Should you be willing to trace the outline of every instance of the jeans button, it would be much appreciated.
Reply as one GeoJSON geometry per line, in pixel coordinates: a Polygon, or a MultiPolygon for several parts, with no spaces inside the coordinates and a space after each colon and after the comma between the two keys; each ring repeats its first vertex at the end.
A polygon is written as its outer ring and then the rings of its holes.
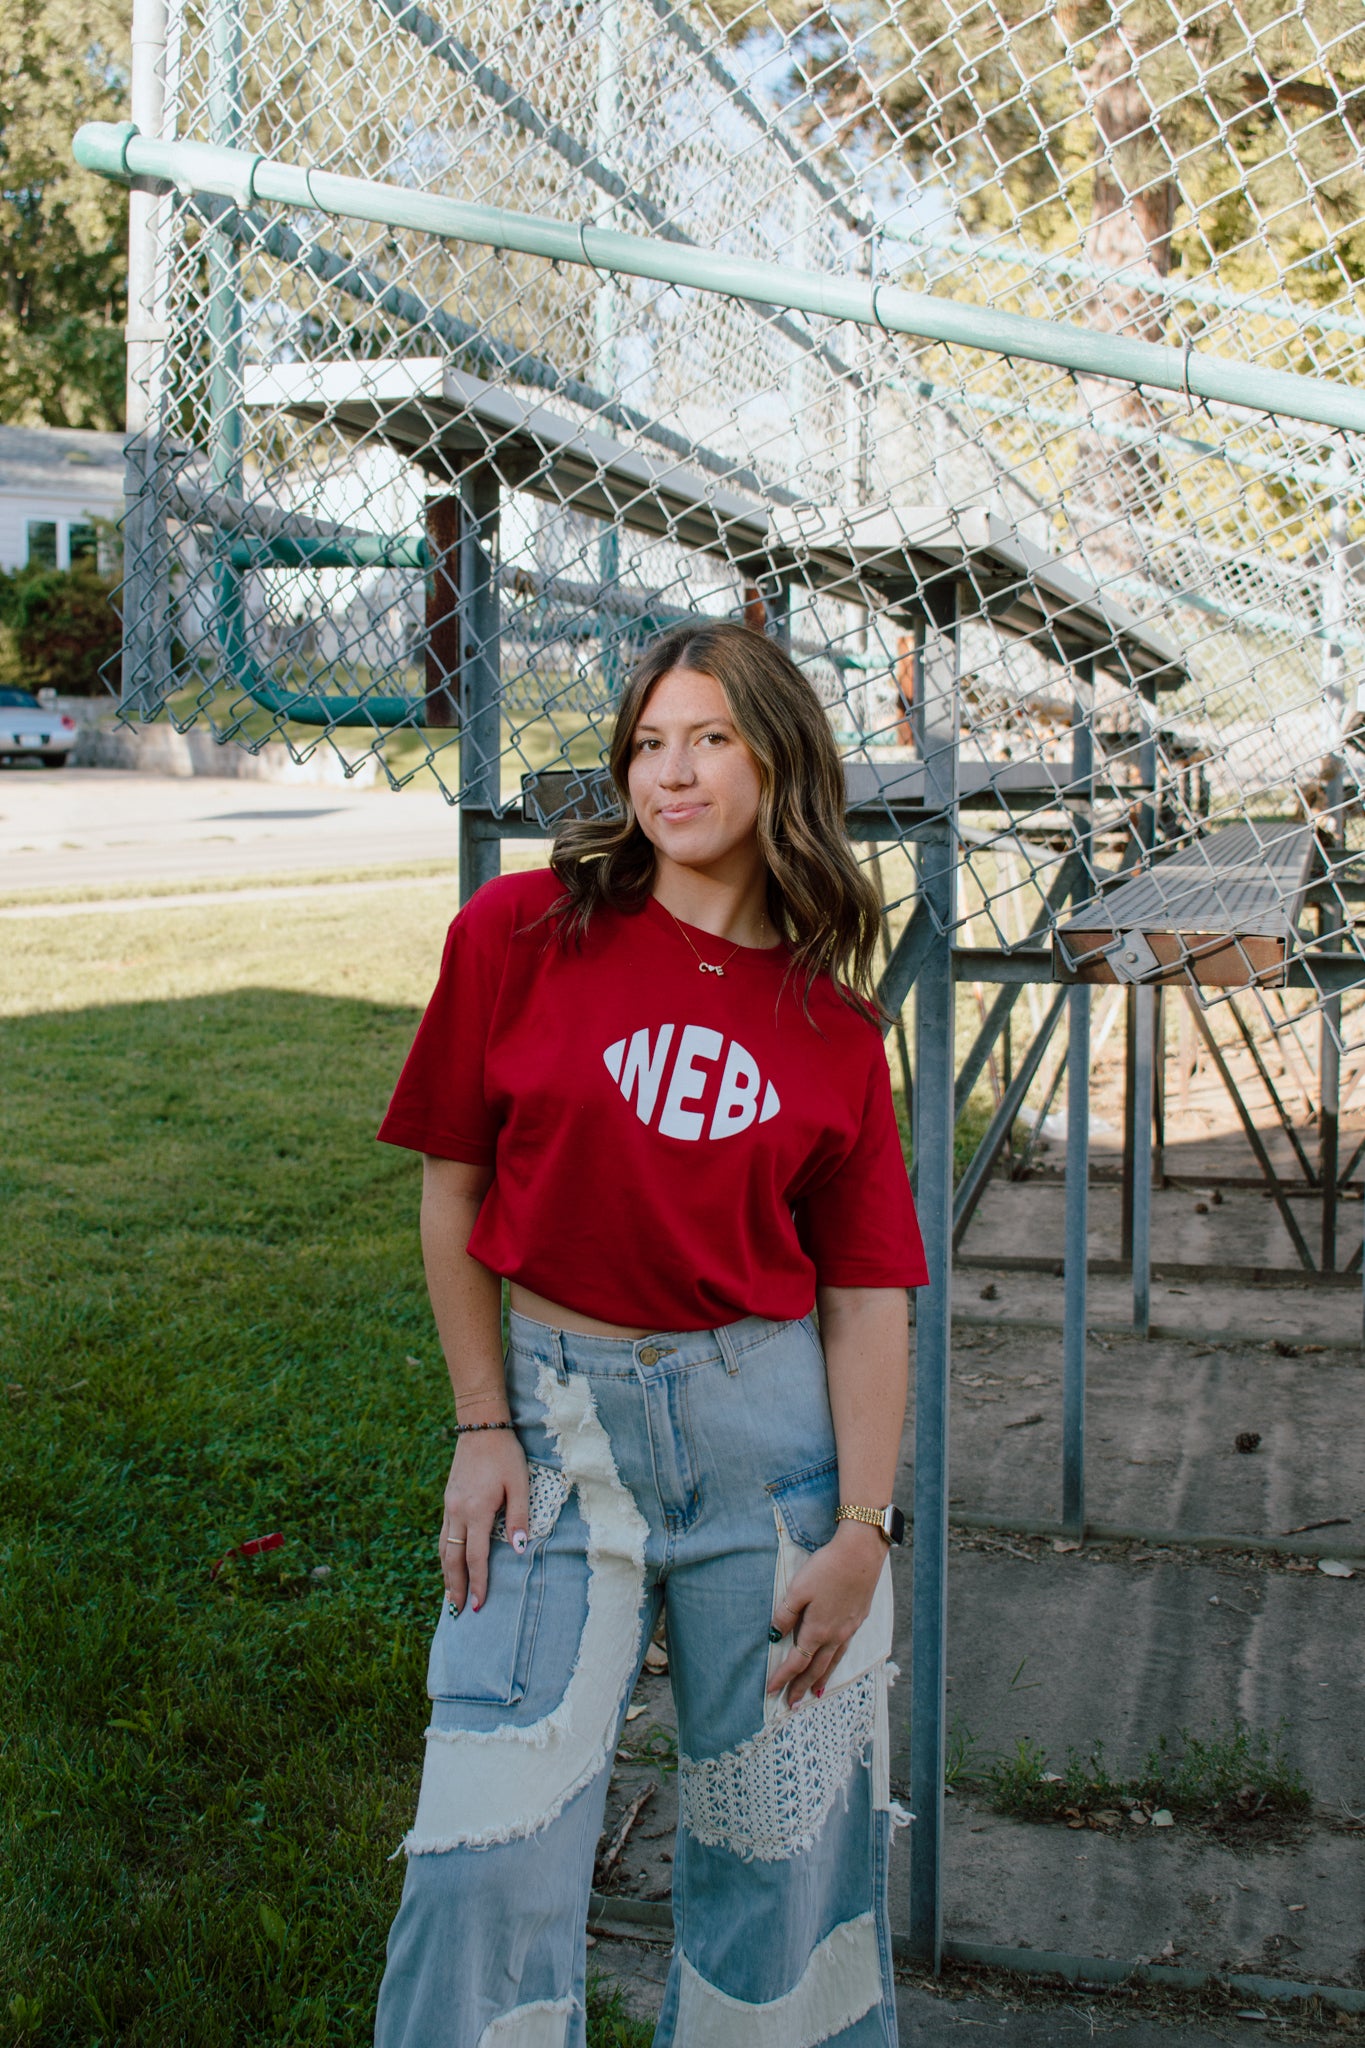
{"type": "Polygon", "coordinates": [[[640,1362],[648,1366],[654,1365],[658,1360],[660,1354],[657,1348],[652,1346],[645,1346],[639,1353],[640,1362]]]}

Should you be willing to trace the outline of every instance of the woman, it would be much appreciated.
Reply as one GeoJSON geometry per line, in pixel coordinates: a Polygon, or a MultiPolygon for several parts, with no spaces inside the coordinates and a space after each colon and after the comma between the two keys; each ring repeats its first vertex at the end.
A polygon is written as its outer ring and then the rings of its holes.
{"type": "Polygon", "coordinates": [[[416,1822],[377,2015],[378,2048],[577,2048],[584,2040],[585,1917],[612,1755],[644,1651],[663,1604],[678,1721],[680,1821],[672,1876],[677,1938],[655,2048],[888,2048],[897,2040],[885,1889],[893,1809],[888,1790],[889,1513],[906,1393],[908,1289],[926,1278],[877,1025],[865,1000],[878,908],[845,837],[841,765],[815,692],[780,648],[741,626],[679,626],[644,654],[622,699],[609,758],[624,815],[563,828],[548,872],[502,877],[481,888],[451,926],[439,980],[380,1135],[425,1154],[421,1241],[460,1427],[438,1540],[447,1597],[430,1654],[432,1714],[416,1822]],[[510,1343],[502,1356],[499,1278],[510,1281],[510,1343]]]}

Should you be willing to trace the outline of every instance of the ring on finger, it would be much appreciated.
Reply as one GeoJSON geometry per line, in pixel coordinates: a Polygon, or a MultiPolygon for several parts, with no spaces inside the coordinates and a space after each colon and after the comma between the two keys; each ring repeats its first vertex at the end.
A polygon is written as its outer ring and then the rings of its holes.
{"type": "Polygon", "coordinates": [[[449,1547],[464,1547],[468,1541],[466,1537],[446,1534],[440,1540],[449,1547]]]}

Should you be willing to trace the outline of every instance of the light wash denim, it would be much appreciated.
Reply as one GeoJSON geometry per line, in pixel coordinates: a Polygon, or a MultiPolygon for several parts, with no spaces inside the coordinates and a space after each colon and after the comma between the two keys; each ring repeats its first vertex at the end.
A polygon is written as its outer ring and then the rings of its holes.
{"type": "Polygon", "coordinates": [[[839,1488],[823,1355],[812,1318],[782,1324],[751,1317],[720,1330],[665,1334],[633,1342],[561,1332],[513,1314],[507,1368],[511,1407],[532,1470],[531,1540],[523,1557],[496,1540],[485,1608],[443,1609],[432,1646],[427,1687],[433,1702],[420,1795],[377,2014],[376,2048],[583,2048],[586,1916],[612,1757],[649,1636],[663,1602],[679,1734],[679,1824],[673,1868],[674,1951],[654,2048],[894,2048],[897,2038],[885,1886],[892,1828],[902,1817],[889,1799],[887,1719],[891,1619],[889,1566],[869,1615],[818,1699],[792,1710],[764,1690],[789,1645],[768,1643],[775,1600],[806,1556],[832,1536],[839,1488]]]}

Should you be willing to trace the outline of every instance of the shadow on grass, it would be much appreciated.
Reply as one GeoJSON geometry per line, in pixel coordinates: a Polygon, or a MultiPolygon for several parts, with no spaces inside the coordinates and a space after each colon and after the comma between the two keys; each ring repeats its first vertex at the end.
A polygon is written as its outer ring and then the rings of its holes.
{"type": "Polygon", "coordinates": [[[6,1964],[0,2037],[48,2046],[364,2042],[403,1864],[386,1862],[410,1821],[422,1750],[425,1641],[440,1598],[433,1543],[452,1439],[448,1388],[420,1277],[416,1162],[372,1140],[416,1019],[411,1010],[262,990],[12,1019],[0,1024],[0,1068],[8,1075],[0,1150],[0,1326],[6,1425],[0,1468],[6,1655],[0,1661],[0,1801],[10,1848],[0,1885],[6,1964]],[[244,1539],[280,1530],[284,1547],[209,1575],[214,1560],[244,1539]]]}

